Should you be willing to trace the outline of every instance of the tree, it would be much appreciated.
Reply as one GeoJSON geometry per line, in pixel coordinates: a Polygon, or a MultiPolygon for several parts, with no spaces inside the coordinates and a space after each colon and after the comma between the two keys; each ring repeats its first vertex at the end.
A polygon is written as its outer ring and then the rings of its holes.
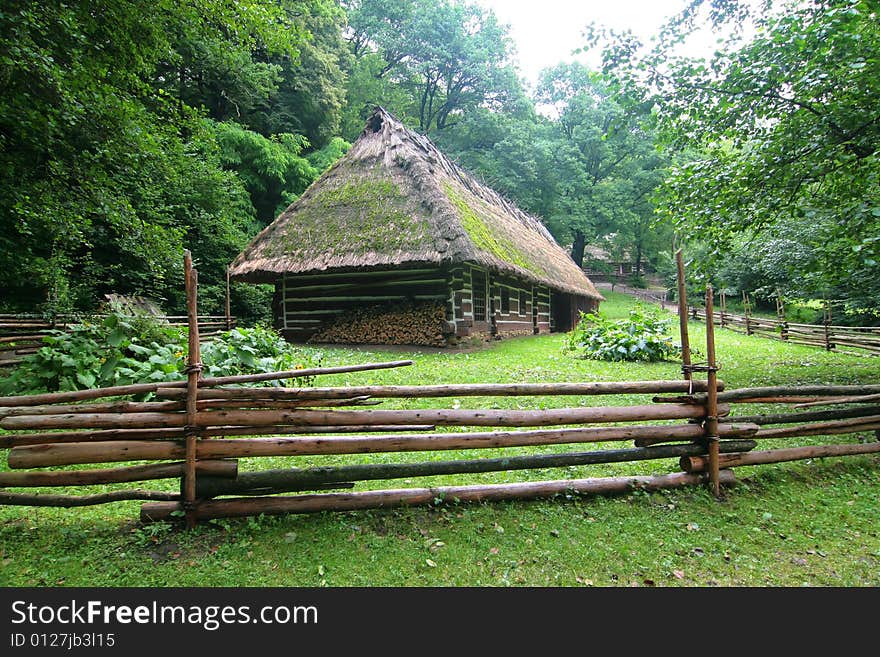
{"type": "Polygon", "coordinates": [[[500,25],[493,12],[455,0],[407,0],[400,2],[385,0],[360,0],[346,3],[351,29],[349,40],[356,61],[349,88],[349,109],[362,119],[364,111],[376,104],[383,104],[404,120],[411,118],[421,132],[441,131],[449,126],[454,119],[478,107],[498,107],[519,89],[519,81],[509,59],[512,48],[506,26],[500,25]]]}
{"type": "Polygon", "coordinates": [[[296,59],[306,32],[289,23],[281,4],[267,0],[235,0],[211,3],[179,3],[168,0],[110,0],[100,3],[37,3],[9,0],[0,15],[0,174],[7,183],[0,188],[0,301],[9,309],[56,311],[93,308],[107,292],[150,294],[179,304],[182,249],[188,246],[200,260],[206,300],[224,285],[224,269],[253,228],[253,210],[241,181],[221,166],[214,133],[200,118],[203,111],[221,116],[266,98],[275,68],[258,64],[256,54],[296,59]]]}
{"type": "Polygon", "coordinates": [[[586,243],[614,232],[618,241],[632,247],[639,267],[648,241],[653,217],[652,193],[661,181],[664,163],[654,146],[649,108],[643,104],[628,103],[611,81],[577,63],[559,65],[543,72],[536,99],[553,111],[559,136],[555,167],[560,173],[556,200],[547,220],[557,237],[572,241],[572,259],[582,267],[586,243]]]}
{"type": "Polygon", "coordinates": [[[750,11],[745,4],[716,0],[710,3],[695,0],[684,14],[671,23],[657,49],[641,57],[629,58],[634,49],[622,41],[606,51],[606,63],[657,107],[660,128],[669,147],[690,152],[672,171],[660,210],[687,233],[714,244],[713,252],[736,248],[741,235],[773,236],[794,226],[815,249],[809,270],[796,272],[803,296],[833,289],[852,312],[875,308],[880,278],[876,275],[880,254],[880,164],[877,153],[880,135],[880,15],[875,2],[859,0],[824,0],[813,2],[764,2],[759,11],[750,11]],[[672,56],[672,48],[693,28],[695,15],[708,6],[714,25],[754,26],[706,61],[672,56]]]}

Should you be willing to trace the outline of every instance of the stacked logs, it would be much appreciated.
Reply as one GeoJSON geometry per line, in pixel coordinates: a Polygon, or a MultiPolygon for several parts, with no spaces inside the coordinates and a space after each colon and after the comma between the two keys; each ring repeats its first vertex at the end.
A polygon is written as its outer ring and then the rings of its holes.
{"type": "Polygon", "coordinates": [[[308,340],[314,343],[358,343],[431,346],[442,347],[447,346],[448,333],[445,305],[432,302],[409,302],[401,304],[374,306],[360,308],[341,314],[325,325],[308,340]]]}

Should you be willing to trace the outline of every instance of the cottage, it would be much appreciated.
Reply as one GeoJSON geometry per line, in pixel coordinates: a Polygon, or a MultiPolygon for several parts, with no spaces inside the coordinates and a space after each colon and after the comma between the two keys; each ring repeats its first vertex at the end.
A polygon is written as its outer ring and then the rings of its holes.
{"type": "Polygon", "coordinates": [[[603,297],[536,217],[530,216],[459,168],[425,137],[413,132],[382,108],[376,108],[350,151],[316,181],[270,225],[261,232],[229,266],[233,280],[275,284],[274,320],[287,339],[301,341],[447,345],[467,336],[507,336],[571,330],[582,311],[594,311],[603,297]]]}

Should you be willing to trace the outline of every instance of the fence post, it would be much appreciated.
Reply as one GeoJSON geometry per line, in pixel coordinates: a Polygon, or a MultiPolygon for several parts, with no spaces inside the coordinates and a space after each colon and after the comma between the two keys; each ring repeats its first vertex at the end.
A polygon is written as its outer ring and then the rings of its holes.
{"type": "Polygon", "coordinates": [[[225,309],[225,325],[228,332],[232,327],[231,314],[230,291],[230,276],[229,269],[227,266],[226,271],[226,286],[225,309]]]}
{"type": "Polygon", "coordinates": [[[195,507],[196,503],[196,454],[198,430],[197,423],[197,402],[198,386],[202,368],[200,357],[200,348],[197,303],[197,272],[193,267],[191,252],[186,249],[184,261],[189,335],[188,346],[186,410],[185,445],[185,471],[183,483],[183,505],[187,528],[192,529],[196,523],[195,507]]]}
{"type": "Polygon", "coordinates": [[[686,295],[685,274],[683,260],[680,248],[676,253],[677,272],[678,280],[678,301],[680,332],[680,337],[682,349],[682,368],[684,379],[689,381],[692,379],[691,362],[691,357],[689,344],[688,323],[688,311],[686,295]]]}
{"type": "Polygon", "coordinates": [[[749,300],[747,292],[743,291],[743,301],[745,320],[745,327],[747,336],[752,334],[750,320],[750,313],[751,309],[749,300]]]}
{"type": "Polygon", "coordinates": [[[720,315],[720,324],[723,329],[726,325],[725,321],[726,319],[726,294],[723,289],[720,293],[721,310],[720,315]]]}
{"type": "Polygon", "coordinates": [[[706,315],[707,379],[706,416],[704,427],[706,441],[708,448],[710,483],[715,497],[720,496],[719,444],[718,427],[718,400],[717,371],[714,332],[713,301],[713,290],[710,283],[706,290],[706,315]]]}
{"type": "Polygon", "coordinates": [[[823,323],[824,331],[824,339],[826,351],[831,351],[833,347],[830,340],[831,309],[830,305],[826,299],[824,302],[823,323]]]}

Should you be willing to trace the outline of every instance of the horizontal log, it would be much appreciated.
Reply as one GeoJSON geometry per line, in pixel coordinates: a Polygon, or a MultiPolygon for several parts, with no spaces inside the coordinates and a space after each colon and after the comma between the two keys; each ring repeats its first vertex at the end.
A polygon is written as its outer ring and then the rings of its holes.
{"type": "Polygon", "coordinates": [[[838,397],[831,401],[825,400],[805,403],[795,407],[797,408],[824,405],[837,404],[864,403],[876,401],[880,401],[880,394],[874,394],[872,395],[867,395],[844,397],[838,397]]]}
{"type": "MultiPolygon", "coordinates": [[[[753,436],[760,428],[758,425],[749,423],[720,423],[718,426],[718,438],[745,438],[753,436]]],[[[636,447],[646,447],[663,442],[669,442],[682,439],[670,438],[660,437],[640,437],[635,440],[636,447]]],[[[694,424],[700,429],[699,435],[694,440],[702,440],[705,436],[705,430],[699,425],[694,424]]]]}
{"type": "Polygon", "coordinates": [[[0,492],[0,505],[9,505],[47,507],[60,507],[67,508],[96,505],[114,502],[136,500],[159,500],[168,501],[181,499],[179,494],[162,491],[135,490],[114,491],[105,493],[81,496],[40,493],[36,494],[0,492]]]}
{"type": "MultiPolygon", "coordinates": [[[[178,411],[185,410],[185,403],[181,401],[147,402],[138,402],[121,401],[113,402],[82,404],[67,404],[32,406],[0,407],[0,419],[12,416],[22,416],[88,413],[137,413],[178,411]]],[[[202,409],[231,408],[298,408],[306,406],[321,407],[330,407],[354,405],[365,405],[368,396],[343,399],[321,400],[263,400],[241,401],[225,399],[202,399],[197,402],[197,408],[202,409]]],[[[185,394],[186,389],[180,389],[185,394]]]]}
{"type": "MultiPolygon", "coordinates": [[[[880,453],[880,441],[862,444],[846,444],[796,447],[757,451],[740,454],[732,454],[724,455],[720,461],[721,467],[732,467],[776,463],[817,458],[880,453]]],[[[708,458],[701,456],[681,457],[680,464],[683,470],[693,473],[704,472],[708,465],[708,458]]]]}
{"type": "Polygon", "coordinates": [[[772,404],[800,404],[818,401],[825,401],[832,400],[836,397],[830,396],[774,396],[752,397],[742,398],[730,401],[729,404],[752,404],[757,403],[772,404]]]}
{"type": "MultiPolygon", "coordinates": [[[[705,453],[701,445],[688,444],[559,454],[548,454],[419,463],[373,464],[245,472],[233,479],[217,477],[199,477],[196,483],[196,496],[203,499],[229,494],[270,494],[314,489],[315,486],[342,482],[391,479],[414,477],[574,466],[670,458],[705,453]]],[[[739,452],[751,450],[758,444],[754,441],[725,441],[724,446],[728,451],[739,452]]]]}
{"type": "MultiPolygon", "coordinates": [[[[159,388],[186,388],[186,380],[170,382],[138,384],[53,393],[46,393],[30,395],[0,397],[0,406],[26,406],[79,401],[115,396],[122,396],[154,392],[159,388]]],[[[305,377],[329,374],[369,371],[413,365],[411,360],[395,361],[355,365],[305,369],[246,375],[239,375],[223,377],[207,377],[199,381],[199,387],[207,387],[305,377]]]]}
{"type": "MultiPolygon", "coordinates": [[[[695,380],[692,387],[687,381],[588,382],[580,383],[497,384],[491,383],[469,384],[395,386],[366,386],[282,388],[214,388],[209,391],[199,391],[199,395],[220,398],[311,399],[329,399],[368,396],[375,398],[432,398],[478,396],[534,396],[577,395],[650,394],[700,392],[706,392],[706,380],[695,380]]],[[[182,390],[161,388],[157,391],[157,396],[177,398],[186,395],[182,390]]],[[[719,390],[723,389],[723,382],[719,382],[719,390]]]]}
{"type": "Polygon", "coordinates": [[[788,396],[846,396],[874,394],[880,394],[880,385],[803,385],[799,386],[776,386],[744,388],[719,392],[718,398],[720,402],[732,402],[743,399],[752,398],[788,396]]]}
{"type": "MultiPolygon", "coordinates": [[[[119,483],[182,477],[185,473],[185,463],[164,463],[112,468],[70,471],[12,472],[0,472],[0,487],[74,486],[119,483]]],[[[214,479],[223,478],[235,478],[238,472],[238,462],[233,460],[202,460],[196,462],[196,472],[200,475],[210,476],[214,479]]]]}
{"type": "Polygon", "coordinates": [[[108,412],[123,413],[162,412],[183,410],[186,405],[182,402],[172,401],[144,402],[116,401],[118,402],[111,402],[84,404],[52,404],[33,406],[0,407],[0,419],[5,417],[25,415],[42,415],[88,413],[103,413],[108,412]]]}
{"type": "MultiPolygon", "coordinates": [[[[702,427],[695,424],[669,426],[600,427],[502,432],[421,434],[349,436],[340,435],[287,438],[263,438],[244,440],[215,439],[197,442],[196,453],[199,459],[239,457],[372,453],[384,452],[449,450],[633,440],[642,437],[666,441],[695,439],[703,435],[702,427]]],[[[64,465],[142,460],[176,460],[186,455],[181,442],[160,441],[110,441],[101,443],[77,443],[33,445],[13,448],[8,455],[8,467],[15,469],[64,465]]]]}
{"type": "MultiPolygon", "coordinates": [[[[0,434],[0,448],[57,443],[98,442],[121,440],[179,440],[184,438],[187,432],[182,428],[158,429],[121,429],[13,434],[0,434]]],[[[306,426],[229,427],[221,426],[198,430],[198,435],[202,438],[218,436],[245,436],[252,435],[265,436],[289,434],[305,434],[430,431],[434,429],[434,425],[350,425],[345,427],[333,426],[306,426]]]]}
{"type": "MultiPolygon", "coordinates": [[[[232,498],[200,502],[192,512],[198,520],[266,514],[308,513],[322,511],[341,511],[404,506],[418,506],[436,504],[437,500],[460,502],[483,502],[551,497],[561,494],[617,494],[637,490],[650,491],[701,484],[706,480],[702,474],[674,473],[669,475],[616,477],[479,485],[318,494],[274,497],[232,498]]],[[[154,503],[141,505],[141,522],[168,520],[181,508],[178,503],[154,503]]],[[[721,484],[732,485],[737,481],[731,470],[721,472],[721,484]]]]}
{"type": "Polygon", "coordinates": [[[855,433],[880,429],[880,416],[865,416],[867,417],[835,421],[813,423],[799,426],[762,429],[753,435],[757,439],[784,438],[789,437],[819,435],[835,435],[843,433],[855,433]]]}
{"type": "MultiPolygon", "coordinates": [[[[731,421],[753,423],[762,426],[776,424],[789,424],[829,420],[844,419],[874,415],[880,415],[880,406],[858,406],[849,408],[789,413],[761,414],[730,417],[731,421]]],[[[812,403],[801,406],[812,406],[812,403]]]]}
{"type": "Polygon", "coordinates": [[[31,335],[24,334],[26,335],[10,335],[0,336],[0,343],[21,342],[41,342],[46,335],[47,334],[31,335]]]}
{"type": "MultiPolygon", "coordinates": [[[[373,425],[414,424],[430,424],[440,426],[537,426],[698,418],[706,415],[704,406],[685,404],[657,404],[636,406],[612,406],[532,410],[486,409],[353,410],[349,411],[300,410],[286,411],[257,410],[251,411],[203,411],[196,414],[194,425],[200,427],[223,425],[232,426],[307,425],[342,426],[353,424],[373,425]]],[[[0,428],[11,430],[31,429],[35,430],[81,428],[161,428],[182,427],[188,423],[186,413],[81,413],[56,415],[7,417],[0,420],[0,428]]]]}

